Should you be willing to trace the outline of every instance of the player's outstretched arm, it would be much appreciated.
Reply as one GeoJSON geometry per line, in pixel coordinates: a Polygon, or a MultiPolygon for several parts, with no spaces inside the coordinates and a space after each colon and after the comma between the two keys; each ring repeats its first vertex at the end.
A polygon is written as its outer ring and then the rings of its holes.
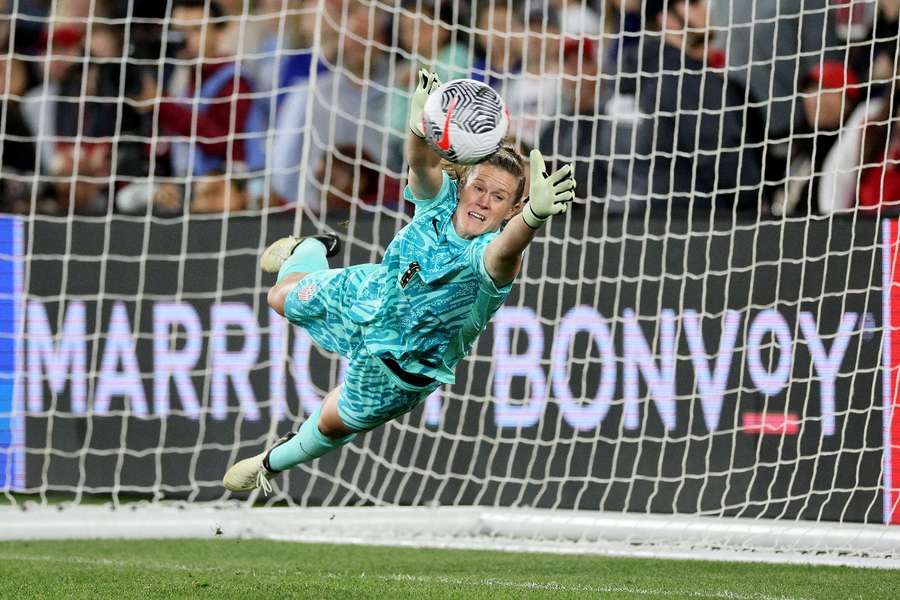
{"type": "Polygon", "coordinates": [[[428,95],[440,86],[441,82],[437,75],[427,69],[421,69],[418,74],[418,84],[410,102],[409,119],[410,132],[407,141],[407,158],[409,166],[408,184],[414,196],[420,199],[430,199],[437,195],[442,187],[443,175],[440,165],[440,157],[430,148],[425,140],[422,121],[422,114],[428,95]]]}
{"type": "Polygon", "coordinates": [[[492,241],[485,250],[484,262],[487,272],[498,286],[506,285],[513,280],[518,273],[521,265],[523,251],[532,240],[540,226],[551,216],[565,212],[574,198],[575,181],[570,165],[565,165],[550,175],[546,173],[543,157],[539,151],[535,149],[530,153],[530,173],[529,200],[524,209],[510,220],[499,236],[492,241]]]}

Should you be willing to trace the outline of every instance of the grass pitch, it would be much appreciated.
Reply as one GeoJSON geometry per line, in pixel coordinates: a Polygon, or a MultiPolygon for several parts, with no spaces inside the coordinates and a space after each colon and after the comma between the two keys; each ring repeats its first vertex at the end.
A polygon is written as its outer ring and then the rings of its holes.
{"type": "Polygon", "coordinates": [[[112,599],[201,598],[548,598],[721,598],[730,600],[896,598],[900,592],[900,572],[836,567],[819,567],[630,559],[583,556],[302,544],[248,540],[142,540],[134,541],[0,542],[0,598],[108,598],[112,599]]]}

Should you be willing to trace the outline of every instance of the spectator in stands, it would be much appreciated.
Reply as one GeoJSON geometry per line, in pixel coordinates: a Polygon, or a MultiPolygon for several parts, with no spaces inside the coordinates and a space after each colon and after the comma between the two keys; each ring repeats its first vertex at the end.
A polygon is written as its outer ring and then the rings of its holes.
{"type": "MultiPolygon", "coordinates": [[[[106,212],[110,190],[98,180],[110,177],[114,168],[111,162],[113,145],[123,136],[129,140],[129,134],[138,134],[140,118],[134,110],[122,104],[120,79],[123,70],[119,61],[123,52],[123,39],[119,30],[103,22],[91,28],[90,47],[90,59],[80,79],[61,91],[62,98],[56,108],[56,133],[62,138],[56,145],[51,174],[58,178],[54,185],[60,212],[66,212],[65,207],[71,200],[75,213],[102,214],[106,212]]],[[[131,142],[123,142],[123,149],[131,142]]]]}
{"type": "Polygon", "coordinates": [[[388,124],[396,137],[392,151],[402,155],[407,128],[409,100],[416,85],[418,70],[423,67],[431,68],[444,82],[467,76],[469,68],[468,50],[459,40],[459,33],[451,24],[453,7],[450,2],[442,1],[439,7],[435,0],[402,0],[395,16],[397,37],[395,46],[400,50],[395,64],[393,86],[388,103],[388,124]]]}
{"type": "MultiPolygon", "coordinates": [[[[20,54],[33,55],[40,54],[43,50],[42,37],[44,33],[44,27],[51,7],[49,2],[42,0],[14,0],[0,0],[0,14],[11,15],[14,5],[18,16],[14,21],[10,18],[5,22],[7,27],[14,27],[14,37],[10,42],[14,44],[13,51],[20,54]]],[[[32,65],[28,65],[29,75],[33,74],[32,65]]],[[[0,39],[6,39],[5,36],[0,35],[0,39]]],[[[4,27],[1,23],[0,30],[4,27]]],[[[11,37],[13,33],[10,29],[11,37]]]]}
{"type": "MultiPolygon", "coordinates": [[[[71,26],[55,20],[49,24],[45,37],[47,59],[42,65],[46,70],[41,84],[28,92],[22,104],[23,113],[31,131],[36,135],[38,151],[40,155],[40,181],[52,181],[46,199],[42,190],[36,210],[53,214],[105,214],[108,206],[108,195],[98,180],[109,175],[109,156],[108,147],[112,134],[97,101],[98,87],[97,69],[85,57],[83,30],[81,22],[71,26]]],[[[74,2],[68,9],[77,12],[78,4],[74,2]]]]}
{"type": "Polygon", "coordinates": [[[339,38],[338,67],[317,77],[315,90],[303,87],[292,90],[281,105],[276,120],[276,133],[273,149],[272,180],[273,191],[282,202],[299,203],[317,212],[323,209],[322,184],[315,179],[322,163],[335,147],[345,144],[356,145],[354,161],[362,161],[365,152],[375,163],[365,165],[375,168],[385,161],[391,170],[398,171],[403,157],[389,154],[390,133],[386,129],[386,59],[377,46],[383,42],[388,14],[380,5],[343,0],[344,6],[340,2],[327,5],[335,13],[322,22],[339,22],[339,30],[324,33],[339,38]],[[308,165],[304,168],[306,184],[301,188],[301,161],[304,155],[304,145],[308,145],[308,165]]]}
{"type": "Polygon", "coordinates": [[[848,70],[840,60],[826,60],[820,65],[814,65],[802,80],[801,97],[801,120],[790,142],[791,150],[791,159],[785,180],[775,191],[772,204],[772,211],[776,216],[816,212],[819,178],[827,155],[838,138],[838,133],[846,118],[851,112],[861,93],[855,73],[848,70]]]}
{"type": "Polygon", "coordinates": [[[81,92],[83,44],[83,36],[79,29],[62,26],[55,24],[43,34],[44,57],[37,63],[43,72],[39,76],[40,84],[28,91],[21,107],[29,127],[38,140],[38,150],[40,154],[41,171],[46,174],[51,172],[58,145],[61,141],[59,137],[59,106],[63,101],[60,97],[78,98],[81,92]]]}
{"type": "Polygon", "coordinates": [[[88,73],[87,94],[91,99],[85,103],[82,117],[85,121],[83,127],[85,138],[97,146],[97,150],[107,154],[105,169],[114,178],[129,178],[145,176],[149,169],[149,164],[146,141],[152,134],[147,119],[122,97],[123,90],[127,94],[136,92],[141,89],[144,67],[130,63],[122,64],[121,58],[129,59],[129,47],[125,44],[126,29],[122,24],[98,22],[91,27],[91,62],[88,73]]]}
{"type": "Polygon", "coordinates": [[[606,0],[604,9],[602,51],[602,63],[613,67],[617,65],[622,48],[631,47],[636,48],[641,35],[642,19],[641,10],[642,0],[606,0]]]}
{"type": "Polygon", "coordinates": [[[230,176],[221,172],[207,175],[197,180],[194,184],[191,196],[190,213],[231,213],[246,210],[249,203],[247,193],[247,179],[240,177],[230,176]]]}
{"type": "MultiPolygon", "coordinates": [[[[290,0],[289,7],[294,6],[295,15],[285,23],[285,28],[290,27],[293,31],[293,46],[295,50],[278,57],[277,78],[279,90],[278,102],[279,106],[289,90],[304,85],[313,73],[324,73],[330,65],[335,65],[340,38],[336,35],[320,35],[318,46],[314,50],[315,29],[317,20],[321,17],[317,14],[318,0],[290,0]],[[318,55],[318,61],[313,65],[314,53],[318,55]]],[[[326,3],[326,12],[331,15],[332,22],[340,18],[340,14],[334,15],[334,3],[326,3]]],[[[269,0],[277,5],[280,11],[280,0],[269,0]]]]}
{"type": "Polygon", "coordinates": [[[248,177],[225,173],[220,171],[201,176],[193,181],[191,188],[170,182],[141,180],[137,181],[123,189],[116,197],[117,209],[123,214],[145,214],[149,212],[158,217],[179,217],[184,215],[184,204],[187,203],[191,213],[233,213],[243,211],[254,207],[254,199],[249,196],[248,177]]]}
{"type": "MultiPolygon", "coordinates": [[[[895,76],[893,89],[883,100],[879,99],[879,109],[870,113],[864,129],[860,146],[861,152],[861,172],[859,176],[858,193],[858,206],[865,210],[895,209],[900,207],[900,131],[896,125],[900,116],[900,77],[895,76]]],[[[867,107],[861,106],[861,111],[867,107]]]]}
{"type": "Polygon", "coordinates": [[[487,83],[503,92],[503,85],[510,76],[520,73],[522,68],[524,29],[523,17],[516,4],[510,0],[493,0],[489,2],[484,0],[477,3],[475,24],[478,56],[474,60],[471,78],[487,83]]]}
{"type": "Polygon", "coordinates": [[[0,212],[30,213],[31,192],[30,183],[32,179],[29,175],[33,174],[36,167],[36,151],[33,140],[33,135],[21,111],[20,101],[26,91],[27,75],[25,65],[17,59],[0,54],[0,100],[5,108],[5,118],[0,136],[0,212]]]}
{"type": "MultiPolygon", "coordinates": [[[[877,113],[882,104],[877,97],[889,91],[897,45],[898,19],[900,4],[897,0],[873,0],[867,1],[831,0],[826,14],[823,0],[818,0],[789,8],[802,11],[799,17],[779,20],[775,31],[765,31],[770,26],[762,22],[754,24],[754,28],[761,29],[764,39],[777,33],[776,46],[785,50],[778,53],[791,60],[777,61],[772,89],[776,92],[805,81],[803,77],[790,78],[790,65],[796,74],[806,74],[824,59],[846,67],[857,76],[846,93],[846,106],[851,107],[856,100],[866,105],[849,118],[841,130],[816,136],[817,160],[797,163],[797,138],[809,138],[809,121],[801,106],[792,111],[798,119],[788,120],[790,105],[786,102],[772,102],[769,112],[770,136],[781,136],[767,147],[766,180],[778,182],[779,187],[772,208],[775,213],[805,211],[810,199],[814,199],[811,209],[827,213],[855,206],[860,162],[860,140],[866,121],[877,113]],[[818,175],[811,185],[803,185],[803,173],[814,167],[818,175]],[[786,132],[778,134],[773,127],[782,123],[786,132]],[[798,202],[798,208],[792,211],[792,202],[798,202]],[[824,153],[835,142],[833,151],[824,153]]],[[[757,67],[754,93],[763,101],[769,87],[769,73],[757,67]]],[[[774,45],[769,41],[758,48],[754,47],[754,54],[767,51],[774,45]]],[[[745,36],[730,28],[731,37],[740,40],[745,36]]],[[[760,15],[765,17],[772,7],[765,7],[760,15]]],[[[806,94],[802,102],[808,103],[810,96],[806,94]]],[[[755,68],[750,68],[752,82],[755,68]]],[[[777,7],[784,14],[783,4],[777,7]]]]}
{"type": "Polygon", "coordinates": [[[547,5],[535,5],[533,11],[523,16],[521,6],[509,1],[497,0],[493,2],[479,2],[476,8],[476,28],[479,54],[474,62],[471,77],[489,84],[500,92],[510,113],[510,137],[528,148],[537,147],[541,130],[559,110],[558,102],[561,84],[560,59],[561,36],[558,13],[554,7],[547,5]]]}
{"type": "Polygon", "coordinates": [[[257,3],[248,0],[216,0],[221,13],[220,30],[222,34],[218,39],[217,54],[223,56],[236,56],[242,53],[253,53],[258,42],[258,32],[256,28],[259,22],[250,18],[255,11],[250,6],[257,3]]]}
{"type": "MultiPolygon", "coordinates": [[[[581,0],[551,0],[549,4],[560,16],[561,30],[564,35],[571,37],[596,36],[600,34],[603,28],[603,21],[594,6],[596,2],[581,0]]],[[[540,6],[541,2],[532,2],[532,6],[540,6]]],[[[609,11],[609,5],[605,8],[609,11]]]]}
{"type": "Polygon", "coordinates": [[[2,49],[6,52],[10,50],[9,45],[9,40],[11,28],[11,16],[12,8],[9,4],[9,0],[0,0],[0,42],[2,42],[0,49],[2,49]]]}
{"type": "MultiPolygon", "coordinates": [[[[318,0],[261,0],[253,4],[252,14],[244,15],[245,7],[249,8],[251,4],[245,0],[228,0],[221,3],[226,15],[219,53],[223,56],[233,56],[241,54],[241,74],[251,81],[257,95],[266,97],[267,112],[272,112],[282,96],[281,90],[272,96],[273,91],[285,88],[308,79],[312,72],[313,41],[318,0]]],[[[328,62],[333,62],[336,39],[324,35],[317,50],[320,58],[317,68],[319,72],[324,70],[328,62]]]]}
{"type": "Polygon", "coordinates": [[[576,184],[576,197],[583,200],[600,199],[605,196],[608,170],[607,158],[610,154],[610,120],[605,118],[599,118],[599,96],[600,78],[597,47],[590,39],[578,40],[571,39],[566,41],[564,48],[565,96],[567,104],[555,121],[555,126],[545,128],[540,139],[540,150],[546,156],[573,165],[576,184]]]}
{"type": "Polygon", "coordinates": [[[183,217],[184,209],[183,204],[184,186],[173,182],[156,180],[152,181],[144,179],[135,181],[122,188],[115,197],[117,211],[122,214],[143,215],[152,214],[159,217],[183,217]]]}
{"type": "Polygon", "coordinates": [[[401,188],[398,180],[380,173],[368,165],[372,163],[371,159],[365,152],[361,152],[351,145],[337,146],[334,152],[328,154],[320,165],[316,176],[319,181],[324,182],[325,190],[325,203],[327,214],[331,216],[348,214],[356,203],[382,207],[396,207],[401,194],[401,188]],[[355,160],[356,156],[362,156],[360,161],[355,160]]]}
{"type": "Polygon", "coordinates": [[[65,0],[67,1],[58,3],[54,12],[54,17],[62,23],[72,26],[79,27],[83,32],[88,19],[92,14],[92,0],[65,0]]]}
{"type": "Polygon", "coordinates": [[[640,79],[637,94],[641,111],[645,116],[636,127],[634,160],[614,160],[614,194],[617,199],[663,201],[666,208],[700,208],[714,205],[756,210],[759,206],[761,172],[760,141],[751,137],[760,133],[760,126],[753,121],[745,90],[706,66],[708,15],[705,2],[692,0],[645,0],[645,25],[648,29],[641,44],[640,79]]]}
{"type": "Polygon", "coordinates": [[[163,133],[172,136],[171,159],[173,172],[179,176],[202,176],[218,171],[231,172],[248,170],[260,173],[265,168],[264,141],[265,117],[252,99],[252,85],[236,71],[236,64],[219,53],[223,31],[223,12],[217,0],[175,0],[172,14],[174,26],[185,34],[185,44],[178,58],[191,61],[180,78],[176,76],[169,96],[159,100],[157,96],[158,84],[150,78],[146,78],[137,104],[138,108],[149,114],[154,110],[154,102],[158,101],[159,124],[163,133]]]}
{"type": "Polygon", "coordinates": [[[553,123],[560,110],[559,100],[562,92],[562,74],[561,55],[562,38],[559,23],[559,15],[551,5],[537,6],[528,14],[521,62],[522,68],[520,73],[505,82],[503,94],[510,117],[510,136],[516,143],[529,150],[538,146],[539,138],[544,127],[553,123]]]}
{"type": "MultiPolygon", "coordinates": [[[[875,57],[872,65],[871,80],[867,86],[859,86],[858,94],[860,101],[841,129],[821,168],[817,197],[818,211],[825,213],[855,209],[858,205],[865,210],[881,207],[883,196],[890,204],[894,180],[894,163],[884,164],[885,156],[896,154],[889,142],[893,137],[893,120],[900,116],[897,104],[898,100],[893,50],[888,60],[892,63],[884,74],[884,65],[878,65],[879,48],[892,47],[897,43],[896,28],[892,36],[872,46],[872,41],[860,43],[875,57]]],[[[890,12],[891,6],[900,11],[900,3],[893,1],[880,3],[881,17],[886,20],[896,18],[897,12],[890,12]]],[[[853,48],[851,48],[849,61],[853,61],[853,48]]]]}
{"type": "Polygon", "coordinates": [[[841,51],[838,58],[846,63],[858,76],[862,82],[883,82],[892,78],[892,70],[898,46],[897,37],[900,26],[900,3],[896,0],[882,0],[867,2],[845,0],[833,7],[835,30],[841,51]],[[844,50],[847,55],[845,60],[843,54],[844,50]]]}
{"type": "Polygon", "coordinates": [[[721,39],[720,44],[727,52],[729,78],[748,91],[750,100],[763,106],[761,115],[770,145],[766,152],[768,164],[773,158],[777,164],[766,166],[767,170],[774,169],[772,178],[779,179],[783,171],[783,164],[787,157],[788,143],[800,112],[795,106],[801,75],[806,73],[824,57],[842,59],[844,45],[839,44],[828,8],[831,0],[755,0],[751,2],[716,2],[711,5],[711,21],[721,39]]]}
{"type": "MultiPolygon", "coordinates": [[[[83,7],[76,3],[66,4],[68,18],[74,18],[72,28],[55,22],[50,26],[52,55],[57,56],[56,45],[61,44],[70,59],[69,64],[56,64],[56,58],[50,62],[47,89],[53,89],[53,96],[45,101],[38,95],[32,116],[45,131],[52,132],[52,145],[39,137],[39,144],[50,148],[43,173],[53,176],[53,199],[40,205],[42,211],[63,214],[70,212],[92,214],[106,214],[112,193],[132,178],[145,176],[149,167],[146,145],[141,139],[150,136],[149,126],[145,129],[145,121],[123,96],[140,90],[142,67],[131,62],[130,49],[133,45],[125,45],[126,25],[114,20],[126,16],[113,1],[93,4],[94,16],[103,18],[92,22],[88,61],[82,61],[83,7]]],[[[146,39],[138,32],[142,27],[129,25],[128,38],[134,42],[146,39]]]]}
{"type": "MultiPolygon", "coordinates": [[[[638,109],[637,84],[639,75],[642,47],[639,43],[644,34],[643,29],[642,0],[607,0],[604,10],[604,32],[601,41],[601,54],[598,58],[601,62],[597,111],[605,116],[597,122],[596,150],[611,161],[617,158],[630,160],[634,152],[633,141],[634,131],[642,117],[638,109]]],[[[608,189],[608,168],[595,167],[593,183],[593,198],[601,197],[608,189]]],[[[616,202],[609,202],[609,209],[616,210],[624,206],[616,202]]],[[[587,135],[586,128],[582,127],[581,135],[587,135]]],[[[583,180],[576,172],[576,181],[583,180]]]]}

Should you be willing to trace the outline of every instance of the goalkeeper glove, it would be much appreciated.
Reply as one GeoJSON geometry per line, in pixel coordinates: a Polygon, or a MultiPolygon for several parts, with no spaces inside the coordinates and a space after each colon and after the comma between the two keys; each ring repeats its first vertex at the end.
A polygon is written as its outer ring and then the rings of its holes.
{"type": "Polygon", "coordinates": [[[412,132],[417,136],[421,138],[425,137],[423,128],[422,115],[428,96],[442,84],[437,74],[427,69],[423,68],[418,72],[418,84],[411,98],[409,114],[409,126],[412,132]]]}
{"type": "Polygon", "coordinates": [[[535,149],[530,152],[530,176],[529,199],[523,212],[523,218],[528,226],[536,230],[551,216],[565,212],[575,196],[574,192],[575,184],[574,176],[570,165],[565,165],[548,176],[546,172],[543,157],[539,150],[535,149]]]}

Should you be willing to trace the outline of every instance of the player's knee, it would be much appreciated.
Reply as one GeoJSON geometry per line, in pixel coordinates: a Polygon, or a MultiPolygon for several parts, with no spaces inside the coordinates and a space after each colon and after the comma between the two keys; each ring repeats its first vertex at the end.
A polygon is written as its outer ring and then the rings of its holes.
{"type": "Polygon", "coordinates": [[[341,418],[337,409],[337,404],[338,398],[333,392],[325,401],[317,423],[318,430],[324,436],[330,439],[337,439],[345,437],[353,432],[350,428],[346,426],[341,418]]]}
{"type": "Polygon", "coordinates": [[[285,277],[274,285],[268,292],[267,299],[269,306],[282,316],[284,316],[284,305],[288,295],[296,286],[299,281],[308,274],[306,273],[292,273],[285,277]]]}
{"type": "Polygon", "coordinates": [[[280,282],[268,290],[267,299],[269,306],[279,314],[279,315],[284,316],[284,305],[289,289],[280,282]]]}
{"type": "Polygon", "coordinates": [[[329,423],[323,422],[320,417],[318,425],[319,432],[324,436],[330,439],[340,439],[354,432],[341,423],[329,423]]]}

